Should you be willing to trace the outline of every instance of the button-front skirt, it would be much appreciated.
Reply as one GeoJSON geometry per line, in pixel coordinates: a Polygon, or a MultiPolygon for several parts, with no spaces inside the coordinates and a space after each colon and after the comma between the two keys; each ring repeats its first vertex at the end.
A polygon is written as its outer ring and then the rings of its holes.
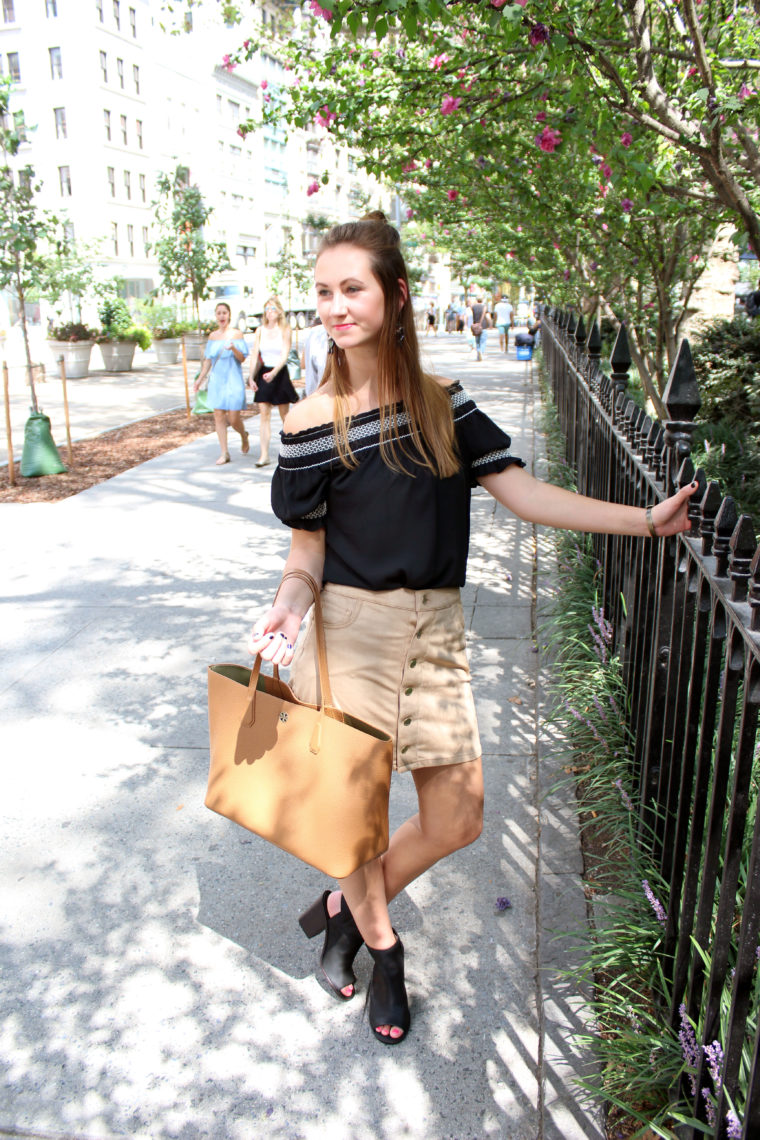
{"type": "MultiPolygon", "coordinates": [[[[479,758],[481,751],[465,645],[464,621],[458,588],[375,591],[327,583],[322,594],[329,673],[334,704],[390,734],[394,740],[394,765],[398,771],[466,762],[479,758]]],[[[291,669],[291,683],[297,698],[314,703],[319,695],[313,620],[310,616],[304,635],[296,650],[291,669]]]]}

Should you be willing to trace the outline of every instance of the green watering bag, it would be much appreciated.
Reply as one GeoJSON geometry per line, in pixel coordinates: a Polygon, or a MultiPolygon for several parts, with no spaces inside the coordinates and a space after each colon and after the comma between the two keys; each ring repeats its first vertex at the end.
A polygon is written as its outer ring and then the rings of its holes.
{"type": "Polygon", "coordinates": [[[49,417],[40,412],[36,413],[32,412],[26,422],[23,449],[20,467],[21,476],[32,477],[65,473],[67,469],[62,462],[51,434],[51,422],[49,417]]]}

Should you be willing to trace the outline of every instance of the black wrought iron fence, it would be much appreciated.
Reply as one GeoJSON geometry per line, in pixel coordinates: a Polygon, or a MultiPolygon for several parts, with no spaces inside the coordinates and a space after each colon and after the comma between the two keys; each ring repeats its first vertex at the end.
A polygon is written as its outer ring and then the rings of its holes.
{"type": "MultiPolygon", "coordinates": [[[[601,340],[595,323],[589,335],[573,315],[554,310],[543,313],[543,352],[568,452],[580,492],[637,506],[651,505],[696,478],[699,488],[690,505],[690,535],[655,541],[623,536],[594,536],[595,552],[602,565],[605,613],[614,623],[634,732],[633,783],[637,788],[641,843],[647,845],[670,888],[661,954],[671,1005],[664,1013],[678,1034],[683,1010],[701,1027],[696,1081],[684,1081],[683,1095],[692,1100],[694,1118],[705,1122],[710,1110],[703,1089],[711,1090],[715,1098],[716,1136],[726,1136],[727,1112],[741,1085],[746,1087],[742,1140],[760,1138],[760,1035],[758,1011],[751,1006],[758,966],[760,919],[760,812],[758,808],[758,708],[760,704],[760,552],[750,516],[738,516],[735,503],[691,463],[691,440],[700,400],[688,342],[683,341],[663,396],[669,419],[655,422],[626,394],[630,357],[625,329],[621,328],[611,355],[609,376],[600,367],[601,340]],[[716,1039],[724,1042],[720,1080],[712,1080],[706,1050],[716,1039]]],[[[689,1126],[682,1133],[689,1140],[701,1133],[689,1126]]]]}

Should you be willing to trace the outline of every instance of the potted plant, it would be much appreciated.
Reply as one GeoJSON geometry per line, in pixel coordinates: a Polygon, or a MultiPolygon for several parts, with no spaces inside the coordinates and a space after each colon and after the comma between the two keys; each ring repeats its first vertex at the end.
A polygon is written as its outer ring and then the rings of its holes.
{"type": "Polygon", "coordinates": [[[81,322],[69,322],[63,324],[51,326],[48,331],[48,339],[52,353],[56,359],[63,356],[67,380],[87,377],[89,368],[91,351],[97,337],[98,333],[81,322]]]}
{"type": "Polygon", "coordinates": [[[150,330],[156,354],[157,364],[177,364],[181,338],[193,326],[188,322],[177,320],[174,306],[156,304],[153,300],[138,306],[139,316],[145,326],[150,330]]]}
{"type": "Polygon", "coordinates": [[[111,372],[129,371],[132,367],[135,349],[138,344],[144,350],[150,347],[152,338],[148,328],[134,324],[125,301],[121,298],[106,297],[102,302],[98,312],[103,328],[97,339],[103,358],[105,370],[111,372]]]}

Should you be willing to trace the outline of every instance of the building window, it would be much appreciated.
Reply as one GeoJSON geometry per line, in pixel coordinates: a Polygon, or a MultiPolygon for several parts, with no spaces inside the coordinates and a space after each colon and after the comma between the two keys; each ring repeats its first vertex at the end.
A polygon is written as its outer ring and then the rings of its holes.
{"type": "Polygon", "coordinates": [[[106,141],[111,141],[111,112],[105,108],[103,112],[104,118],[104,125],[105,131],[106,141]]]}
{"type": "Polygon", "coordinates": [[[233,122],[239,122],[240,118],[240,104],[231,100],[227,100],[229,114],[233,122]]]}
{"type": "Polygon", "coordinates": [[[133,65],[133,77],[136,95],[140,93],[140,70],[138,65],[133,65]]]}
{"type": "Polygon", "coordinates": [[[99,18],[99,22],[104,23],[103,4],[103,0],[96,0],[96,11],[99,18]]]}
{"type": "Polygon", "coordinates": [[[147,226],[142,226],[142,237],[145,255],[148,256],[149,236],[149,231],[147,226]]]}
{"type": "Polygon", "coordinates": [[[124,181],[125,193],[127,200],[131,200],[131,175],[129,171],[125,170],[124,173],[124,181]]]}
{"type": "Polygon", "coordinates": [[[124,90],[124,64],[123,59],[117,58],[117,73],[119,81],[120,87],[124,90]]]}
{"type": "Polygon", "coordinates": [[[100,64],[103,80],[104,83],[108,83],[107,60],[107,53],[104,51],[100,51],[99,55],[100,57],[100,64]]]}
{"type": "Polygon", "coordinates": [[[31,193],[32,189],[32,168],[27,166],[18,171],[18,175],[19,187],[23,190],[31,193]]]}
{"type": "Polygon", "coordinates": [[[62,197],[67,197],[72,195],[71,179],[69,166],[62,166],[58,168],[60,191],[62,197]]]}
{"type": "Polygon", "coordinates": [[[127,115],[120,115],[120,124],[123,142],[126,146],[128,142],[127,115]]]}
{"type": "Polygon", "coordinates": [[[113,251],[115,256],[118,256],[119,252],[118,239],[118,225],[116,222],[112,222],[111,226],[113,246],[113,251]]]}
{"type": "Polygon", "coordinates": [[[8,73],[11,80],[16,83],[20,82],[21,78],[19,54],[15,52],[7,54],[8,73]]]}
{"type": "Polygon", "coordinates": [[[14,0],[3,0],[3,14],[5,23],[11,23],[15,22],[15,17],[14,0]]]}
{"type": "Polygon", "coordinates": [[[56,138],[67,138],[67,129],[65,108],[54,108],[55,128],[56,138]]]}
{"type": "Polygon", "coordinates": [[[249,258],[254,259],[255,257],[256,251],[255,247],[246,245],[239,245],[236,249],[236,256],[241,257],[247,266],[249,258]]]}
{"type": "Polygon", "coordinates": [[[139,183],[141,198],[143,202],[146,202],[146,176],[143,174],[139,174],[139,183]]]}
{"type": "Polygon", "coordinates": [[[115,199],[115,168],[109,166],[107,169],[107,176],[110,193],[111,197],[115,199]]]}
{"type": "Polygon", "coordinates": [[[143,124],[141,120],[136,120],[136,131],[139,148],[143,150],[143,124]]]}
{"type": "Polygon", "coordinates": [[[230,153],[233,158],[237,158],[241,157],[242,153],[242,149],[238,146],[230,145],[229,150],[230,153]]]}
{"type": "Polygon", "coordinates": [[[129,247],[130,256],[134,256],[134,229],[133,225],[129,224],[127,226],[127,239],[129,247]]]}
{"type": "Polygon", "coordinates": [[[53,47],[49,49],[49,55],[51,76],[54,80],[62,78],[62,62],[61,51],[59,47],[53,47]]]}
{"type": "Polygon", "coordinates": [[[54,18],[58,16],[57,9],[57,0],[46,0],[46,16],[49,18],[53,17],[54,18]]]}
{"type": "Polygon", "coordinates": [[[114,19],[117,29],[120,30],[120,0],[113,0],[113,11],[114,19]]]}
{"type": "Polygon", "coordinates": [[[130,26],[133,38],[137,39],[136,24],[136,9],[133,7],[129,7],[129,16],[130,26]]]}
{"type": "Polygon", "coordinates": [[[185,12],[184,17],[184,29],[186,33],[192,32],[193,28],[193,15],[191,10],[185,12]]]}
{"type": "Polygon", "coordinates": [[[20,142],[27,142],[24,111],[22,110],[13,113],[13,118],[14,130],[20,142]]]}

